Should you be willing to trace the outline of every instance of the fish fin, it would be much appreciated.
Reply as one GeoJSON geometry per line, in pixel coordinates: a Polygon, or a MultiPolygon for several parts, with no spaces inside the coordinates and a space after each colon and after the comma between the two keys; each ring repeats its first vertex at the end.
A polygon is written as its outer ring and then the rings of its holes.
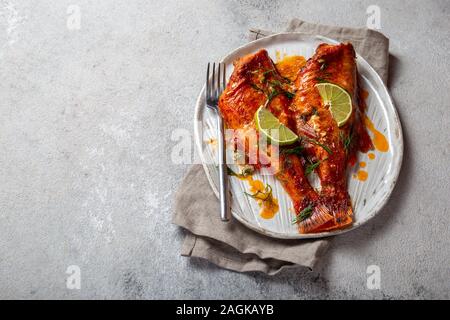
{"type": "Polygon", "coordinates": [[[333,213],[335,224],[340,227],[350,224],[353,222],[353,210],[350,201],[346,200],[343,204],[336,206],[336,210],[333,210],[333,213]]]}
{"type": "Polygon", "coordinates": [[[333,216],[329,210],[324,204],[318,204],[314,206],[312,214],[304,220],[299,222],[298,226],[300,233],[310,233],[314,231],[321,226],[329,222],[329,221],[333,221],[333,216]]]}
{"type": "Polygon", "coordinates": [[[347,227],[352,224],[353,220],[351,218],[347,217],[346,221],[340,224],[336,224],[334,220],[335,219],[331,220],[325,224],[314,230],[314,232],[321,232],[332,231],[338,229],[342,229],[347,227]]]}
{"type": "Polygon", "coordinates": [[[332,219],[324,224],[313,230],[315,233],[322,232],[330,231],[338,229],[342,229],[347,227],[351,225],[353,223],[352,214],[353,212],[351,206],[347,208],[347,213],[345,209],[343,210],[338,211],[333,215],[333,219],[332,219]],[[339,216],[340,222],[337,222],[336,216],[339,216]]]}
{"type": "Polygon", "coordinates": [[[348,193],[345,189],[337,189],[333,186],[327,186],[322,188],[321,195],[321,203],[323,203],[333,215],[335,224],[337,226],[343,226],[348,224],[352,222],[353,218],[353,210],[350,197],[348,193]]]}

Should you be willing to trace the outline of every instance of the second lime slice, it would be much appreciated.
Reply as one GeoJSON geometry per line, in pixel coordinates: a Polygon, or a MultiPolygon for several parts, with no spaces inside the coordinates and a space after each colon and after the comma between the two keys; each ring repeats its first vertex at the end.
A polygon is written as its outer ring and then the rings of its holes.
{"type": "Polygon", "coordinates": [[[263,134],[271,140],[274,143],[281,145],[288,145],[293,143],[298,140],[298,136],[291,130],[283,124],[268,110],[262,106],[255,112],[255,122],[257,130],[263,134]]]}
{"type": "Polygon", "coordinates": [[[335,119],[339,127],[344,125],[350,117],[352,113],[352,101],[350,96],[347,91],[342,88],[341,87],[331,83],[320,83],[315,86],[318,90],[324,104],[329,105],[333,118],[335,119]]]}

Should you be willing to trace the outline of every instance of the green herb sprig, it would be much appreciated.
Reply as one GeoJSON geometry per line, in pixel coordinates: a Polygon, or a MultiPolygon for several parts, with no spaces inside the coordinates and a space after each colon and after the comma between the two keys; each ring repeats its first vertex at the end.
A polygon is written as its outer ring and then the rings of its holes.
{"type": "Polygon", "coordinates": [[[310,204],[305,208],[292,220],[292,224],[295,224],[301,222],[305,220],[311,216],[313,211],[313,206],[310,204]]]}
{"type": "Polygon", "coordinates": [[[272,198],[272,187],[268,184],[266,184],[264,191],[257,191],[256,193],[252,194],[245,192],[244,193],[245,195],[250,197],[254,199],[265,201],[272,198]],[[261,194],[266,196],[263,198],[257,197],[261,194]]]}
{"type": "Polygon", "coordinates": [[[318,141],[314,139],[308,139],[309,142],[319,146],[323,148],[326,152],[330,154],[330,155],[333,154],[333,153],[330,148],[326,145],[321,143],[318,141]]]}
{"type": "Polygon", "coordinates": [[[256,90],[265,94],[265,91],[261,88],[255,84],[253,83],[250,84],[252,88],[256,90]]]}
{"type": "Polygon", "coordinates": [[[319,161],[312,163],[307,166],[305,170],[305,174],[308,175],[312,173],[320,164],[322,161],[319,160],[319,161]]]}
{"type": "Polygon", "coordinates": [[[248,170],[244,170],[241,174],[234,172],[231,168],[227,166],[227,174],[230,176],[234,176],[240,178],[245,178],[251,175],[253,173],[248,170]]]}
{"type": "Polygon", "coordinates": [[[353,130],[351,130],[349,134],[346,137],[341,131],[340,134],[340,138],[343,144],[344,148],[347,154],[350,149],[351,145],[353,141],[353,130]]]}
{"type": "Polygon", "coordinates": [[[302,152],[304,148],[301,146],[296,146],[296,147],[288,149],[283,149],[280,151],[281,153],[286,155],[295,154],[301,156],[302,156],[302,152]]]}
{"type": "Polygon", "coordinates": [[[311,163],[306,167],[305,171],[305,175],[309,175],[310,174],[323,162],[328,160],[328,158],[324,158],[326,159],[316,161],[316,162],[311,163]]]}

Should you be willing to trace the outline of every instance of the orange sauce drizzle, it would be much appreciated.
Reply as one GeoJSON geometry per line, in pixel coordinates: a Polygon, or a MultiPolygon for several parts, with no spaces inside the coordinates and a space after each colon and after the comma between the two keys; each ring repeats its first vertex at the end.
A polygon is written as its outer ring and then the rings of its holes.
{"type": "Polygon", "coordinates": [[[217,139],[213,138],[211,138],[207,140],[206,143],[210,145],[215,149],[215,148],[217,145],[217,139]]]}
{"type": "Polygon", "coordinates": [[[296,78],[299,71],[306,63],[306,59],[302,56],[285,56],[284,58],[276,63],[276,68],[280,74],[284,77],[288,78],[289,80],[294,81],[296,78]]]}
{"type": "Polygon", "coordinates": [[[375,157],[376,157],[374,153],[368,153],[368,158],[371,160],[375,159],[375,157]]]}
{"type": "Polygon", "coordinates": [[[274,217],[279,210],[279,205],[277,199],[273,197],[272,193],[266,193],[266,185],[260,180],[256,180],[251,176],[247,176],[249,177],[241,178],[248,181],[250,187],[249,189],[251,193],[255,194],[259,191],[262,197],[260,199],[258,198],[255,199],[260,207],[261,208],[260,212],[260,216],[264,219],[270,219],[274,217]]]}
{"type": "Polygon", "coordinates": [[[366,116],[364,116],[364,122],[368,130],[372,132],[373,136],[372,141],[374,146],[378,151],[383,152],[387,152],[389,149],[389,145],[388,141],[384,135],[381,132],[377,130],[371,120],[366,116]]]}
{"type": "Polygon", "coordinates": [[[359,170],[354,177],[359,180],[362,181],[366,181],[368,177],[368,175],[367,171],[359,170]]]}

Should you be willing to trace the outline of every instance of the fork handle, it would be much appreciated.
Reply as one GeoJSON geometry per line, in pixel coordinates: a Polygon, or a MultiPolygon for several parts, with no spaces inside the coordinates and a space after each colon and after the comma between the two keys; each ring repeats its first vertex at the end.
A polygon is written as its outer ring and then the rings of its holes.
{"type": "Polygon", "coordinates": [[[230,211],[229,205],[228,176],[226,158],[226,148],[224,131],[224,127],[223,118],[218,111],[218,138],[219,172],[219,183],[220,213],[220,217],[222,221],[229,221],[231,216],[230,211]]]}

